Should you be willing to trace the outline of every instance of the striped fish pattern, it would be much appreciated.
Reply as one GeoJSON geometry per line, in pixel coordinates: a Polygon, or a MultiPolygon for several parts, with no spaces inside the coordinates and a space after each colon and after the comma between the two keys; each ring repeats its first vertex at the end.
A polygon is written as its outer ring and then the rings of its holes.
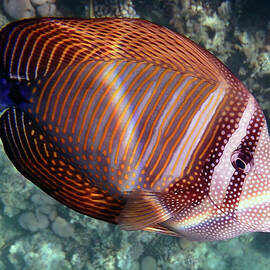
{"type": "Polygon", "coordinates": [[[200,240],[213,240],[230,238],[249,231],[268,231],[270,227],[269,211],[270,197],[270,141],[264,116],[256,101],[240,81],[215,57],[186,38],[160,26],[139,19],[71,19],[41,18],[24,20],[12,23],[3,28],[0,33],[0,108],[3,112],[0,119],[0,134],[6,153],[15,166],[23,175],[60,202],[81,213],[116,224],[127,230],[148,230],[200,240]]]}

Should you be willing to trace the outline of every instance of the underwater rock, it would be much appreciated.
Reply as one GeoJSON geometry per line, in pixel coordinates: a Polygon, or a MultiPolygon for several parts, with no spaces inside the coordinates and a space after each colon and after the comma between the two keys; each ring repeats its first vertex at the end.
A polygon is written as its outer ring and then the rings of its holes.
{"type": "Polygon", "coordinates": [[[142,259],[141,266],[141,270],[156,270],[157,268],[157,263],[155,258],[151,256],[146,256],[142,259]]]}
{"type": "Polygon", "coordinates": [[[57,12],[56,5],[52,3],[48,3],[44,5],[42,5],[37,7],[37,13],[41,16],[45,17],[46,16],[53,16],[57,15],[57,12]]]}
{"type": "Polygon", "coordinates": [[[55,4],[56,0],[4,0],[3,5],[5,11],[11,18],[16,19],[20,19],[24,18],[35,17],[36,15],[43,16],[55,16],[60,15],[57,9],[55,4]]]}
{"type": "Polygon", "coordinates": [[[32,5],[36,8],[38,15],[43,16],[53,16],[57,15],[57,11],[56,6],[55,4],[56,0],[31,0],[32,5]]]}
{"type": "Polygon", "coordinates": [[[52,224],[52,229],[56,235],[57,235],[61,237],[73,237],[74,235],[74,230],[73,226],[64,219],[60,217],[57,217],[52,224]]]}
{"type": "Polygon", "coordinates": [[[35,203],[35,204],[42,205],[53,205],[57,203],[57,201],[51,197],[50,198],[47,194],[43,193],[36,193],[31,196],[31,201],[35,203]]]}
{"type": "Polygon", "coordinates": [[[32,212],[26,212],[19,216],[19,224],[25,229],[32,232],[36,232],[39,230],[40,230],[44,229],[48,227],[49,223],[47,216],[44,215],[38,212],[35,214],[32,212]]]}
{"type": "Polygon", "coordinates": [[[14,19],[19,19],[23,18],[34,17],[36,14],[35,10],[31,4],[30,0],[19,0],[21,1],[13,0],[4,0],[3,3],[3,7],[5,11],[8,15],[14,19]]]}
{"type": "Polygon", "coordinates": [[[35,6],[43,5],[47,3],[49,1],[47,0],[31,0],[32,5],[35,6]]]}
{"type": "Polygon", "coordinates": [[[39,212],[39,213],[46,214],[44,215],[48,216],[49,220],[51,221],[55,220],[56,216],[57,216],[57,212],[55,208],[53,206],[49,205],[43,205],[39,207],[35,210],[39,212]]]}
{"type": "Polygon", "coordinates": [[[179,244],[180,248],[186,251],[191,250],[193,250],[196,246],[196,242],[188,240],[188,239],[183,238],[179,238],[179,244]]]}

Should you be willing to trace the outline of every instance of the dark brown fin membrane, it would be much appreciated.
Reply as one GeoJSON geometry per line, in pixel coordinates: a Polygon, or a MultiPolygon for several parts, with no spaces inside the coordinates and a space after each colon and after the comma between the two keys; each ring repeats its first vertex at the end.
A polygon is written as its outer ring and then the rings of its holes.
{"type": "Polygon", "coordinates": [[[26,114],[17,109],[12,108],[4,112],[0,119],[0,136],[3,142],[4,148],[8,156],[18,171],[48,194],[67,206],[83,214],[113,223],[117,223],[116,219],[123,207],[123,202],[114,198],[91,184],[90,179],[73,164],[53,142],[49,140],[45,132],[41,131],[34,120],[30,119],[26,114]]]}
{"type": "MultiPolygon", "coordinates": [[[[144,190],[136,190],[131,192],[128,196],[126,205],[121,213],[119,220],[120,227],[125,230],[142,230],[148,227],[154,227],[159,223],[163,222],[170,218],[170,213],[166,210],[165,206],[163,206],[159,197],[159,193],[152,192],[144,190]]],[[[150,230],[150,228],[147,229],[150,230]]]]}
{"type": "Polygon", "coordinates": [[[36,18],[22,20],[11,23],[4,27],[0,32],[0,62],[3,66],[3,71],[8,73],[11,78],[18,78],[19,80],[39,78],[63,67],[83,61],[103,61],[120,60],[153,63],[162,67],[167,68],[181,72],[190,72],[197,77],[202,77],[211,82],[217,82],[220,78],[220,71],[215,64],[220,62],[208,52],[199,47],[194,43],[183,36],[176,34],[165,28],[140,19],[116,18],[81,19],[59,18],[36,18]]]}

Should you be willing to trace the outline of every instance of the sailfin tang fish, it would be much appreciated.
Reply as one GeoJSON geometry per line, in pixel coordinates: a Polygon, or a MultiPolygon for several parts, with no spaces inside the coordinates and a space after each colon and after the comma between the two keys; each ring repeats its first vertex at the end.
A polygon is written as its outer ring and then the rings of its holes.
{"type": "Polygon", "coordinates": [[[199,240],[214,240],[231,238],[246,232],[257,231],[270,231],[270,140],[264,115],[254,98],[241,82],[214,56],[188,39],[165,28],[143,20],[110,18],[98,19],[39,18],[18,21],[5,26],[0,33],[0,101],[2,113],[0,120],[0,134],[6,153],[17,169],[27,178],[57,200],[80,213],[116,224],[127,230],[147,230],[199,240]]]}

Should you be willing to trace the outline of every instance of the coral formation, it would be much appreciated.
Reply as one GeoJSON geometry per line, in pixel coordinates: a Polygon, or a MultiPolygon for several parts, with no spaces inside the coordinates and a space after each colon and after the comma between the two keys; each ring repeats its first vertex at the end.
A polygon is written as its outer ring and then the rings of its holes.
{"type": "Polygon", "coordinates": [[[56,5],[55,4],[56,0],[30,0],[34,8],[35,6],[36,11],[39,16],[50,16],[61,15],[57,13],[56,5]]]}
{"type": "Polygon", "coordinates": [[[138,17],[134,8],[134,4],[133,4],[132,0],[101,0],[97,1],[93,1],[94,11],[94,15],[97,17],[125,17],[134,18],[138,17]]]}
{"type": "Polygon", "coordinates": [[[141,270],[156,270],[157,268],[157,264],[155,258],[151,256],[146,256],[142,259],[141,264],[141,270]]]}
{"type": "Polygon", "coordinates": [[[32,212],[26,212],[19,216],[19,223],[23,228],[32,232],[37,232],[38,230],[42,230],[48,227],[49,223],[48,218],[44,215],[38,212],[36,214],[32,212]]]}
{"type": "Polygon", "coordinates": [[[55,16],[60,15],[56,8],[55,1],[57,0],[4,0],[3,3],[3,7],[5,12],[13,19],[19,19],[32,17],[37,16],[55,16]]]}
{"type": "MultiPolygon", "coordinates": [[[[263,89],[268,88],[267,83],[270,81],[266,79],[270,74],[270,60],[269,47],[268,43],[270,39],[268,37],[269,29],[269,25],[267,21],[259,27],[265,26],[262,28],[255,28],[247,23],[246,28],[239,21],[241,18],[241,11],[248,8],[248,4],[253,6],[252,1],[215,1],[216,9],[211,8],[207,1],[203,2],[191,0],[174,0],[171,6],[171,17],[169,24],[177,31],[184,34],[214,54],[229,66],[233,71],[247,86],[255,95],[260,102],[263,109],[267,110],[269,115],[270,110],[269,99],[262,98],[265,94],[263,89]]],[[[270,10],[266,7],[265,14],[270,10]]]]}
{"type": "Polygon", "coordinates": [[[3,3],[3,7],[7,14],[14,19],[19,19],[23,18],[32,17],[36,15],[35,10],[32,5],[30,1],[31,0],[23,0],[19,1],[15,0],[4,0],[3,3]]]}
{"type": "Polygon", "coordinates": [[[52,229],[55,234],[61,237],[73,237],[74,235],[74,229],[72,225],[70,224],[64,219],[60,217],[56,217],[52,224],[52,229]]]}

